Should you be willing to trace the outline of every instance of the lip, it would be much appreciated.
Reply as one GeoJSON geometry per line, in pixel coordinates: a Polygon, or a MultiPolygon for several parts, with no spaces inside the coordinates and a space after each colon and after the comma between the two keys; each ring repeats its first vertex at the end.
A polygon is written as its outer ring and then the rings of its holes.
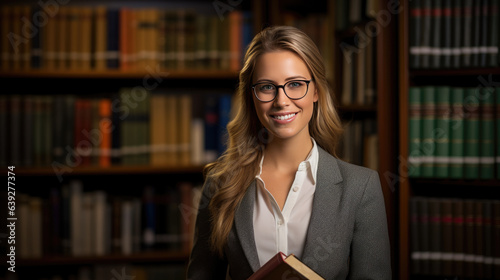
{"type": "Polygon", "coordinates": [[[281,124],[286,124],[291,122],[296,119],[297,116],[299,112],[280,112],[278,113],[273,113],[269,115],[272,120],[276,123],[281,124]],[[273,116],[283,116],[288,115],[291,114],[295,114],[294,116],[288,119],[284,120],[275,119],[273,116]]]}

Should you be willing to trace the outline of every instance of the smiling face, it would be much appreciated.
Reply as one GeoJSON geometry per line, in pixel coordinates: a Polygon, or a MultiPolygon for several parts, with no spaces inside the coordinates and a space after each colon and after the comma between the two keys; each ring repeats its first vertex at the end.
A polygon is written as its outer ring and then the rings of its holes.
{"type": "MultiPolygon", "coordinates": [[[[284,92],[282,88],[278,88],[278,92],[276,97],[273,101],[267,102],[261,102],[252,91],[256,112],[259,119],[263,126],[275,137],[282,140],[296,138],[309,142],[309,131],[308,124],[312,116],[314,104],[318,99],[318,95],[313,80],[309,85],[307,93],[303,98],[296,100],[290,99],[284,92]]],[[[287,83],[286,90],[290,95],[295,88],[300,86],[300,82],[295,83],[289,81],[295,81],[312,80],[312,76],[305,63],[299,56],[292,52],[288,51],[276,51],[262,54],[257,58],[253,77],[252,84],[266,82],[276,85],[283,85],[287,83]]],[[[263,92],[271,87],[265,86],[260,88],[263,92]]]]}

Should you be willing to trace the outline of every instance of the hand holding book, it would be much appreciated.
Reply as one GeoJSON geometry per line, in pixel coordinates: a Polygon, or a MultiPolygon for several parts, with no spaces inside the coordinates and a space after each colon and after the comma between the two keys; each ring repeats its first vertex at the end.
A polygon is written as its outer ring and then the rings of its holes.
{"type": "Polygon", "coordinates": [[[289,279],[289,277],[296,277],[292,279],[299,279],[324,280],[324,278],[319,275],[292,254],[286,256],[284,253],[280,252],[274,256],[258,270],[253,274],[246,280],[260,280],[283,279],[289,279]]]}

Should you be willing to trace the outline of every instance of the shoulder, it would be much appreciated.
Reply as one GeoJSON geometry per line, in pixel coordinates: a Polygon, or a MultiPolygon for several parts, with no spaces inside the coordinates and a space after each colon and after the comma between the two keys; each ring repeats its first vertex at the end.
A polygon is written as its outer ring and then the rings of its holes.
{"type": "Polygon", "coordinates": [[[378,172],[374,170],[361,166],[349,163],[335,157],[330,154],[320,147],[318,147],[319,157],[319,167],[318,171],[321,172],[337,173],[336,175],[343,181],[355,182],[359,182],[373,177],[378,179],[378,172]]]}

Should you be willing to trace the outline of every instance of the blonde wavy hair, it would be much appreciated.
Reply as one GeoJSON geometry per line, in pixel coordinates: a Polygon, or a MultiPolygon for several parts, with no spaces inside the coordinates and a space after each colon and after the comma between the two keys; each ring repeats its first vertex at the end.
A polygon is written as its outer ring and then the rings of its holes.
{"type": "Polygon", "coordinates": [[[318,94],[318,100],[314,105],[313,115],[309,123],[309,132],[319,146],[336,157],[336,148],[343,131],[341,121],[335,108],[333,95],[325,75],[325,69],[320,52],[312,40],[303,32],[295,27],[285,26],[276,26],[266,28],[256,35],[249,45],[244,58],[244,63],[239,75],[239,85],[234,97],[236,102],[234,117],[227,126],[228,133],[227,150],[214,162],[206,166],[204,171],[208,186],[213,193],[209,208],[211,215],[211,245],[213,250],[222,256],[224,247],[233,224],[235,212],[247,189],[258,173],[259,161],[262,156],[266,143],[272,140],[260,122],[255,110],[251,87],[253,74],[257,58],[263,53],[286,50],[295,53],[304,61],[312,75],[318,94]]]}

